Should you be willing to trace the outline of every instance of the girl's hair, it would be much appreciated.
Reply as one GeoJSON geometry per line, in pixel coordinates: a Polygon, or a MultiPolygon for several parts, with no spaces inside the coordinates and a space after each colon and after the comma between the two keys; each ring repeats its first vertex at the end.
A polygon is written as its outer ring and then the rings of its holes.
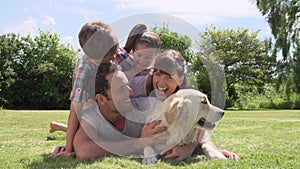
{"type": "Polygon", "coordinates": [[[188,88],[187,75],[187,67],[186,62],[182,55],[178,51],[171,49],[169,49],[159,54],[155,60],[153,67],[154,71],[158,69],[159,69],[161,73],[164,73],[168,75],[173,76],[177,74],[178,78],[179,77],[185,76],[184,77],[183,83],[178,87],[181,89],[188,88]]]}
{"type": "Polygon", "coordinates": [[[147,46],[149,48],[153,48],[160,49],[161,45],[161,40],[160,38],[156,33],[152,32],[145,32],[137,39],[133,48],[134,51],[136,47],[139,43],[140,44],[147,46]]]}
{"type": "MultiPolygon", "coordinates": [[[[161,40],[159,36],[156,33],[152,32],[147,32],[147,27],[146,25],[142,23],[139,23],[133,27],[129,34],[124,48],[128,53],[132,50],[136,50],[135,49],[138,44],[142,44],[148,47],[149,48],[153,48],[160,49],[161,45],[161,40]]],[[[157,51],[158,53],[158,50],[157,51]]]]}
{"type": "Polygon", "coordinates": [[[146,25],[142,23],[139,23],[135,25],[131,30],[126,41],[124,49],[129,53],[134,47],[137,39],[145,32],[147,31],[147,27],[146,25]]]}

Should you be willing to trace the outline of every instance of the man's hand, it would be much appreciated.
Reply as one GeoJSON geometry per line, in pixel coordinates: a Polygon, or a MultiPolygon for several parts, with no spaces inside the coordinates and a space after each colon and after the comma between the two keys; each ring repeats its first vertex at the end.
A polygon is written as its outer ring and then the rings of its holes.
{"type": "Polygon", "coordinates": [[[147,146],[151,146],[155,144],[165,144],[167,140],[168,137],[167,137],[169,133],[168,132],[164,132],[168,129],[164,126],[160,126],[158,125],[162,122],[159,120],[154,120],[156,121],[148,122],[146,123],[142,130],[142,132],[139,140],[141,145],[141,146],[145,147],[147,146]]]}
{"type": "Polygon", "coordinates": [[[228,158],[235,159],[233,160],[238,160],[239,156],[238,158],[238,155],[232,152],[225,150],[220,150],[221,153],[228,158]]]}
{"type": "Polygon", "coordinates": [[[165,158],[172,159],[178,160],[176,161],[181,161],[186,159],[190,157],[192,154],[195,148],[196,144],[192,143],[191,144],[179,146],[178,145],[168,150],[165,150],[159,154],[165,158]]]}
{"type": "Polygon", "coordinates": [[[139,138],[146,138],[153,137],[157,134],[161,133],[167,130],[168,129],[164,126],[157,126],[162,122],[159,120],[154,120],[156,121],[148,122],[146,123],[142,130],[141,137],[139,138]]]}

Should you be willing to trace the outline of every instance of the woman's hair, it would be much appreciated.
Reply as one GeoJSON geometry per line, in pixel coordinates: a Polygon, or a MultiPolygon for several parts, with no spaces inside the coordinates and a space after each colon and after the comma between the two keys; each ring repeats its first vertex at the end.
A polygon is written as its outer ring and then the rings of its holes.
{"type": "Polygon", "coordinates": [[[172,76],[177,75],[180,79],[183,75],[184,77],[183,83],[179,86],[180,89],[187,88],[188,88],[187,75],[187,67],[186,62],[182,55],[178,51],[171,49],[170,49],[160,53],[156,58],[153,67],[154,71],[158,69],[162,73],[172,76]]]}

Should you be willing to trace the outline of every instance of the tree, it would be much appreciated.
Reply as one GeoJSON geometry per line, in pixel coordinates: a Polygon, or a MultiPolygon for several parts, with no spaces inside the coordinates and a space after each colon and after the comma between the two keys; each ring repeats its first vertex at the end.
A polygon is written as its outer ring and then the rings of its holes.
{"type": "Polygon", "coordinates": [[[299,40],[300,36],[299,32],[300,28],[300,2],[297,0],[256,0],[256,4],[263,16],[265,16],[270,26],[272,33],[276,40],[276,48],[282,49],[282,54],[285,60],[288,57],[292,44],[299,40]]]}
{"type": "MultiPolygon", "coordinates": [[[[300,4],[299,0],[256,0],[256,5],[262,14],[267,20],[270,26],[273,35],[276,41],[275,44],[274,53],[278,53],[276,52],[281,49],[282,53],[283,59],[279,60],[277,69],[278,75],[277,87],[283,84],[287,84],[285,92],[289,101],[293,92],[296,91],[300,93],[299,87],[300,85],[300,81],[297,73],[300,72],[300,66],[299,62],[300,58],[298,50],[299,50],[300,40],[300,4]]],[[[279,87],[276,88],[279,89],[279,87]]]]}
{"type": "Polygon", "coordinates": [[[17,109],[67,109],[69,104],[68,97],[71,89],[72,77],[72,72],[74,65],[74,58],[75,52],[70,47],[59,44],[59,35],[56,33],[40,31],[40,34],[34,38],[29,35],[22,37],[13,33],[0,36],[0,63],[1,67],[0,76],[1,81],[0,85],[1,89],[0,94],[0,105],[6,108],[17,109]]]}
{"type": "MultiPolygon", "coordinates": [[[[232,107],[234,102],[238,101],[238,96],[236,91],[235,85],[239,84],[245,86],[244,90],[250,91],[252,87],[256,87],[260,93],[264,91],[264,85],[272,80],[272,76],[274,72],[274,68],[276,60],[276,56],[272,55],[269,56],[269,40],[260,41],[257,37],[258,32],[249,33],[249,29],[239,29],[235,31],[231,29],[223,30],[212,28],[200,33],[201,41],[198,42],[198,49],[197,58],[193,64],[193,71],[196,72],[197,83],[199,88],[207,86],[207,81],[203,82],[203,80],[208,78],[204,76],[209,76],[211,88],[218,91],[214,93],[224,92],[224,90],[218,88],[224,87],[226,90],[226,107],[232,107]],[[224,77],[226,80],[226,87],[222,82],[224,77]],[[206,68],[207,74],[202,70],[206,68]],[[215,86],[215,89],[212,87],[215,86]]],[[[210,89],[201,89],[214,96],[210,89]]]]}
{"type": "Polygon", "coordinates": [[[186,35],[182,35],[176,32],[171,31],[165,26],[161,27],[163,28],[155,27],[152,30],[152,31],[159,35],[162,41],[162,44],[161,49],[174,49],[179,51],[183,56],[187,62],[191,62],[193,58],[194,54],[192,50],[191,49],[192,42],[191,38],[186,35]]]}

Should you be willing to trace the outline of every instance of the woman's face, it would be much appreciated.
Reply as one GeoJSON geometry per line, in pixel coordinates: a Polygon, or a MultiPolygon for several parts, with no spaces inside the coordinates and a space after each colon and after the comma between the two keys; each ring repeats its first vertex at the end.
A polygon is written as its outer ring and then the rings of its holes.
{"type": "Polygon", "coordinates": [[[179,77],[176,76],[178,75],[173,76],[173,77],[159,70],[155,70],[153,73],[153,83],[154,89],[156,96],[159,100],[163,100],[173,94],[176,90],[177,86],[181,85],[180,82],[181,81],[179,77]]]}

